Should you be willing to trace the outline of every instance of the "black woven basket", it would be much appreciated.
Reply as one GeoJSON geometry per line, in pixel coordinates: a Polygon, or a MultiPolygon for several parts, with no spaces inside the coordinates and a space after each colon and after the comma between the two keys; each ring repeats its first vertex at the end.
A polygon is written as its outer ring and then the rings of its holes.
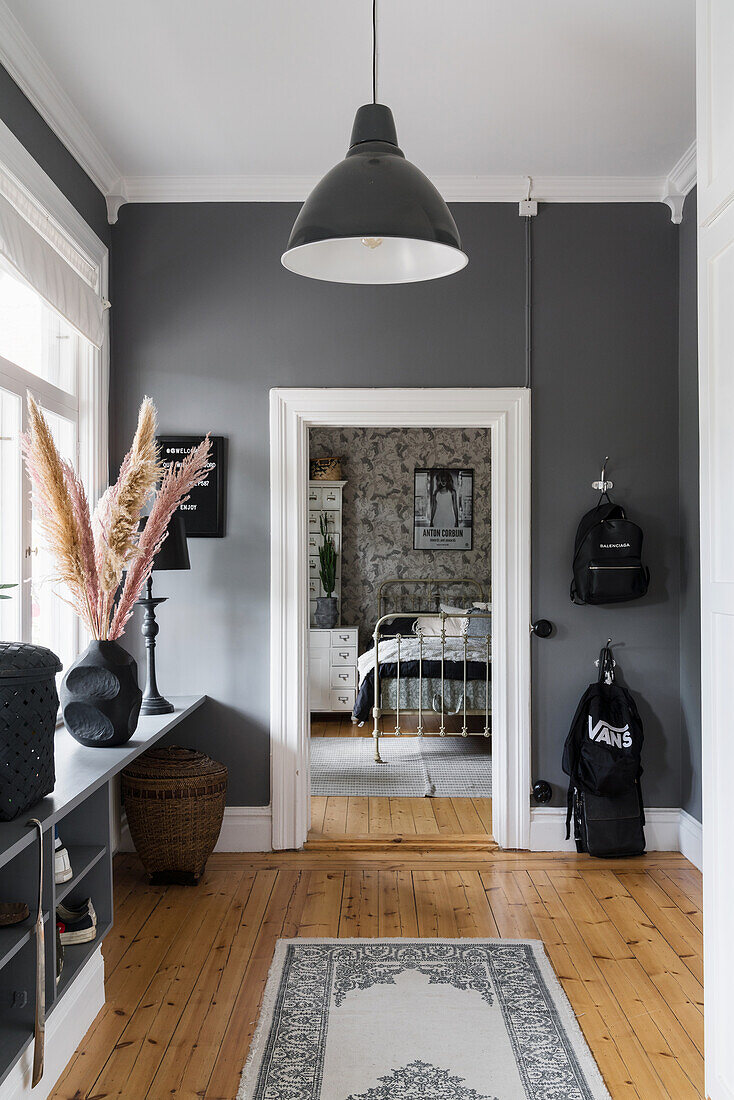
{"type": "Polygon", "coordinates": [[[61,668],[59,658],[47,648],[30,644],[0,642],[0,821],[11,820],[52,791],[55,784],[54,751],[54,737],[58,703],[55,675],[61,668]]]}

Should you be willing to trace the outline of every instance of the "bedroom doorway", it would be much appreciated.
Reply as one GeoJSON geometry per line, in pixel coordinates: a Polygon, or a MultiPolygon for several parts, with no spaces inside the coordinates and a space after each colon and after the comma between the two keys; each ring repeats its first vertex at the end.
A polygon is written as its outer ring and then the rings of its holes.
{"type": "MultiPolygon", "coordinates": [[[[313,823],[311,839],[372,834],[456,838],[461,834],[485,849],[491,832],[502,847],[527,847],[529,828],[529,391],[522,389],[386,390],[271,390],[271,543],[272,589],[271,672],[273,847],[301,848],[313,823]],[[445,567],[451,557],[431,554],[432,568],[411,579],[407,552],[391,574],[394,551],[378,555],[380,573],[361,585],[362,609],[354,592],[346,593],[355,623],[315,623],[316,599],[328,595],[319,584],[317,548],[331,524],[331,540],[340,548],[343,479],[333,475],[321,484],[309,481],[309,431],[325,445],[331,429],[373,434],[367,449],[397,446],[396,461],[400,461],[400,432],[436,437],[447,431],[463,440],[470,453],[458,455],[454,464],[409,465],[415,492],[408,501],[403,484],[393,486],[416,528],[415,539],[435,537],[441,507],[448,516],[443,549],[464,538],[459,550],[473,545],[474,467],[469,460],[483,445],[489,457],[481,482],[485,488],[491,467],[489,543],[481,579],[445,567]],[[323,754],[358,755],[365,782],[384,786],[388,772],[400,772],[408,785],[382,797],[377,793],[310,796],[311,747],[318,783],[323,783],[323,754]],[[491,745],[491,808],[480,779],[491,745]],[[448,755],[452,766],[450,791],[444,796],[440,786],[447,774],[441,760],[448,755]],[[398,666],[397,697],[389,699],[391,661],[398,666]],[[373,762],[372,749],[391,758],[390,770],[373,762]],[[372,699],[356,694],[372,674],[372,699]],[[378,659],[368,653],[376,622],[378,659]],[[455,788],[457,756],[466,787],[455,788]],[[375,696],[379,740],[373,738],[375,696]],[[314,722],[307,706],[310,681],[314,722]],[[492,635],[491,674],[488,625],[492,635]]],[[[332,586],[339,597],[342,578],[339,561],[332,586]]],[[[354,468],[363,477],[368,454],[354,468]]],[[[354,573],[364,572],[364,564],[349,562],[354,573]]],[[[341,774],[354,776],[348,761],[341,774]]]]}
{"type": "Polygon", "coordinates": [[[318,427],[309,428],[309,659],[311,814],[308,848],[328,850],[345,844],[372,850],[389,847],[491,851],[492,735],[491,686],[491,429],[486,427],[318,427]],[[379,650],[379,677],[375,678],[375,649],[379,650]]]}

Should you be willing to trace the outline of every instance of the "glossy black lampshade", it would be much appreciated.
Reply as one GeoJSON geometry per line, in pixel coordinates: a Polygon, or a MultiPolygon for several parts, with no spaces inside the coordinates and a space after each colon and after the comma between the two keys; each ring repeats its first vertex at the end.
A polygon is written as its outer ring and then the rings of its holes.
{"type": "Polygon", "coordinates": [[[335,282],[377,284],[416,282],[449,275],[463,268],[469,260],[461,248],[460,236],[448,207],[430,180],[405,158],[397,143],[396,129],[390,108],[379,103],[360,107],[355,117],[350,146],[345,159],[328,172],[307,198],[295,222],[281,263],[299,275],[335,282]]]}
{"type": "MultiPolygon", "coordinates": [[[[167,536],[154,559],[153,566],[153,571],[176,570],[190,570],[190,562],[183,514],[177,509],[174,513],[169,523],[167,536]]],[[[144,528],[147,518],[142,516],[140,523],[140,531],[144,528]]]]}

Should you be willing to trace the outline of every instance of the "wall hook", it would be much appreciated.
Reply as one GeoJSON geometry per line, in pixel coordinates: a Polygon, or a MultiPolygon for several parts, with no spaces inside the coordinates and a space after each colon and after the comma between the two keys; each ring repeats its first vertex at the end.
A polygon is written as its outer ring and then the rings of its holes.
{"type": "MultiPolygon", "coordinates": [[[[608,671],[604,681],[609,684],[613,682],[613,671],[611,677],[608,671]]],[[[612,647],[612,639],[608,637],[605,649],[612,647]]],[[[611,662],[612,671],[616,666],[617,662],[612,655],[611,662]]],[[[599,668],[601,656],[594,661],[595,667],[599,668]]]]}
{"type": "Polygon", "coordinates": [[[606,456],[602,466],[600,480],[592,482],[592,488],[600,491],[604,493],[613,488],[614,483],[610,480],[606,480],[606,466],[609,460],[609,456],[606,456]]]}

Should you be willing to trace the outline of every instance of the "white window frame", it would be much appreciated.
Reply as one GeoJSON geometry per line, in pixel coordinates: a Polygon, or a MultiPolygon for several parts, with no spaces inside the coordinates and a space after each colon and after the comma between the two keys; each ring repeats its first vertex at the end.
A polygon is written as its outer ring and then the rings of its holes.
{"type": "MultiPolygon", "coordinates": [[[[77,464],[92,506],[108,485],[109,393],[109,314],[106,310],[104,338],[101,349],[90,346],[91,370],[79,370],[75,397],[11,361],[0,357],[0,386],[20,395],[22,400],[22,429],[28,430],[25,393],[29,388],[46,409],[77,420],[77,464]]],[[[56,234],[60,233],[79,255],[90,264],[94,272],[95,289],[104,303],[108,299],[109,255],[107,247],[6,125],[0,121],[0,177],[21,190],[35,209],[39,225],[46,221],[56,234]]],[[[30,580],[31,563],[25,549],[31,545],[31,513],[29,493],[25,490],[22,494],[22,552],[21,573],[23,593],[21,616],[21,640],[31,641],[30,580]]],[[[82,630],[77,626],[77,649],[82,646],[82,630]]]]}

